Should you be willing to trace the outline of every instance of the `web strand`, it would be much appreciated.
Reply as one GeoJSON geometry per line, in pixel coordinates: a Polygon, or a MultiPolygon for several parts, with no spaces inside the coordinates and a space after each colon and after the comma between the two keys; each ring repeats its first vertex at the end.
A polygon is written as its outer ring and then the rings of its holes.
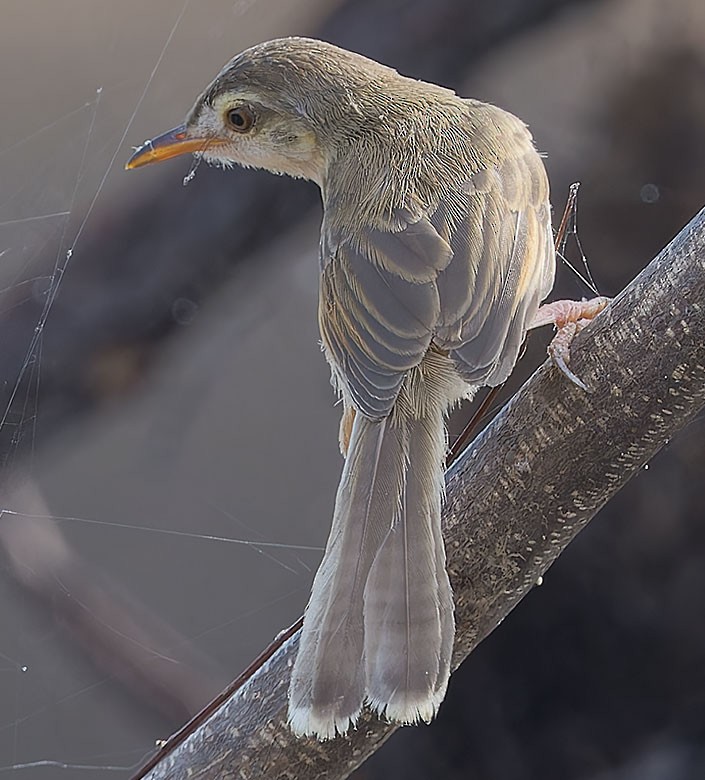
{"type": "MultiPolygon", "coordinates": [[[[97,186],[72,240],[67,244],[70,219],[75,210],[79,189],[86,175],[89,156],[92,147],[101,100],[102,88],[97,88],[94,100],[83,104],[0,150],[0,157],[4,158],[28,143],[45,135],[70,118],[90,109],[90,120],[83,139],[80,159],[66,207],[61,209],[48,209],[43,213],[0,220],[0,228],[28,227],[61,222],[55,259],[49,273],[18,281],[0,291],[9,295],[25,285],[34,296],[33,286],[40,281],[48,281],[41,308],[19,369],[8,388],[9,392],[0,420],[0,426],[13,425],[14,429],[3,460],[6,464],[18,450],[19,442],[27,431],[32,457],[35,450],[36,430],[41,382],[41,366],[45,328],[65,275],[92,215],[139,110],[191,1],[186,0],[174,22],[97,186]],[[15,413],[19,416],[15,424],[11,419],[15,413]],[[23,395],[22,403],[18,404],[20,391],[23,395]]],[[[0,731],[10,730],[11,765],[0,767],[0,772],[9,773],[42,768],[53,768],[68,771],[129,771],[140,764],[121,766],[84,761],[74,762],[46,759],[29,762],[18,762],[20,729],[31,719],[77,697],[97,689],[107,678],[54,701],[25,716],[19,717],[27,668],[5,653],[0,652],[0,656],[9,666],[0,671],[17,674],[14,688],[13,705],[16,717],[0,731]]],[[[26,259],[22,256],[22,267],[14,273],[21,274],[39,253],[35,252],[26,259]]],[[[5,313],[23,302],[12,301],[5,313]]],[[[0,510],[0,519],[6,514],[16,514],[11,510],[0,510]]],[[[10,251],[10,247],[3,247],[0,252],[2,258],[10,251]]],[[[252,546],[262,554],[265,543],[252,546]]],[[[4,202],[9,204],[26,185],[4,202]]],[[[221,539],[213,536],[211,541],[226,541],[225,536],[221,539]]],[[[218,627],[214,626],[207,631],[215,631],[218,627]]],[[[144,749],[140,749],[139,755],[144,756],[144,749]]],[[[24,458],[23,467],[29,466],[24,458]]]]}
{"type": "Polygon", "coordinates": [[[133,524],[115,522],[75,516],[57,516],[25,513],[4,508],[0,512],[0,518],[4,515],[10,515],[34,519],[49,520],[60,522],[73,522],[92,525],[96,525],[184,538],[233,544],[256,548],[257,547],[302,551],[322,552],[323,548],[319,546],[301,545],[273,542],[255,542],[248,540],[217,535],[183,531],[172,529],[161,529],[133,524]]]}

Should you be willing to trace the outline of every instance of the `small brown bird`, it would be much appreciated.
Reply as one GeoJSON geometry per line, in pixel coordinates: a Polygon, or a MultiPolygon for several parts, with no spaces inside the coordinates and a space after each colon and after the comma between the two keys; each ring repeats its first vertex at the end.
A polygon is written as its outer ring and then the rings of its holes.
{"type": "Polygon", "coordinates": [[[449,679],[455,629],[453,602],[440,523],[447,439],[445,416],[460,400],[471,398],[479,386],[501,384],[512,370],[529,327],[559,320],[575,329],[602,304],[538,307],[553,286],[555,267],[547,175],[526,126],[510,113],[435,85],[407,78],[376,62],[317,40],[290,37],[253,46],[229,62],[196,102],[184,124],[140,146],[126,166],[130,168],[192,152],[221,165],[236,163],[314,180],[321,189],[324,211],[321,233],[319,322],[324,351],[344,405],[339,441],[346,459],[337,495],[331,532],[307,608],[290,686],[289,721],[295,733],[331,738],[354,724],[365,701],[389,720],[404,724],[432,720],[444,697],[449,679]]]}

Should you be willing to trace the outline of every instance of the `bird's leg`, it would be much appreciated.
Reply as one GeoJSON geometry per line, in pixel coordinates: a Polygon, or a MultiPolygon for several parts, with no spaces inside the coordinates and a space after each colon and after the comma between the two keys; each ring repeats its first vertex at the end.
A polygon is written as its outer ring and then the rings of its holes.
{"type": "Polygon", "coordinates": [[[588,386],[567,367],[570,360],[570,346],[576,334],[606,307],[611,299],[601,296],[585,301],[562,300],[542,305],[529,325],[529,330],[549,324],[553,324],[557,331],[548,348],[548,353],[554,363],[572,382],[585,391],[589,392],[588,386]]]}
{"type": "Polygon", "coordinates": [[[355,418],[356,411],[354,407],[345,405],[339,428],[339,443],[341,454],[346,458],[352,431],[352,429],[355,418]]]}

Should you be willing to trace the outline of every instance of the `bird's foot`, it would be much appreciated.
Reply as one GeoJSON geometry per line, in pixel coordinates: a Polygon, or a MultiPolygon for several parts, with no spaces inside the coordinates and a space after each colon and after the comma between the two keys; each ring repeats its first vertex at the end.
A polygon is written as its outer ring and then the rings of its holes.
{"type": "Polygon", "coordinates": [[[531,329],[553,323],[557,331],[548,348],[548,354],[555,365],[569,380],[586,392],[590,392],[590,388],[569,368],[568,364],[570,360],[570,346],[576,334],[581,330],[608,305],[611,299],[602,296],[587,300],[579,301],[563,300],[541,305],[529,327],[531,329]]]}

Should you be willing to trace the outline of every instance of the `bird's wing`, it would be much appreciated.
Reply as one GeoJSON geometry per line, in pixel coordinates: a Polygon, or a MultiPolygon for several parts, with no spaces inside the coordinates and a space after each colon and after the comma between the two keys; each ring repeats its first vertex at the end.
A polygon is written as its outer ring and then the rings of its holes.
{"type": "MultiPolygon", "coordinates": [[[[467,181],[443,194],[440,202],[419,219],[411,216],[403,229],[395,232],[369,228],[356,239],[331,233],[324,224],[321,245],[322,264],[319,315],[322,338],[336,372],[356,407],[369,418],[381,418],[390,412],[407,371],[420,363],[431,343],[451,353],[463,378],[473,384],[497,384],[505,379],[515,363],[530,319],[552,285],[554,264],[546,174],[538,154],[526,142],[501,164],[469,175],[467,181]]],[[[395,213],[395,222],[404,224],[404,214],[395,213]]]]}
{"type": "Polygon", "coordinates": [[[420,363],[430,344],[440,315],[440,301],[435,281],[439,273],[451,260],[451,248],[424,216],[398,233],[369,229],[357,240],[335,238],[323,233],[319,321],[323,343],[332,359],[337,373],[357,408],[369,418],[382,418],[390,412],[406,372],[420,363]]]}
{"type": "Polygon", "coordinates": [[[439,293],[442,316],[434,336],[434,343],[451,353],[463,378],[471,384],[496,385],[504,381],[514,367],[529,323],[538,307],[553,286],[555,266],[547,176],[541,158],[530,145],[522,144],[500,164],[474,174],[463,187],[447,194],[430,217],[431,223],[452,248],[453,260],[438,274],[435,283],[439,293]]]}

